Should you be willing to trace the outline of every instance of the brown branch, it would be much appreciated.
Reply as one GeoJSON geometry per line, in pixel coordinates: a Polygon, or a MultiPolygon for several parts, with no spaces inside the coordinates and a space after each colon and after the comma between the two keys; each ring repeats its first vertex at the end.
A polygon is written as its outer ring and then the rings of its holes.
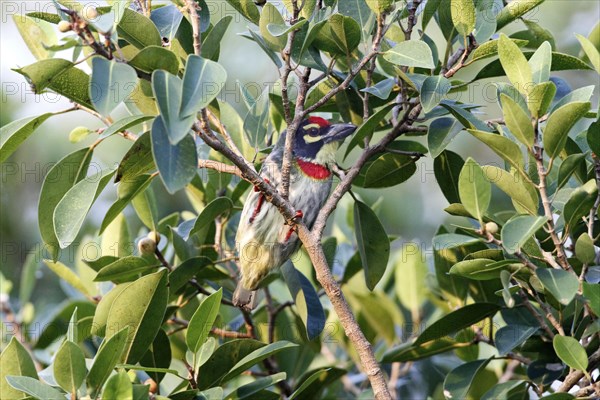
{"type": "Polygon", "coordinates": [[[194,54],[200,57],[201,53],[201,38],[200,19],[197,10],[198,4],[193,0],[185,0],[186,7],[188,10],[191,20],[192,29],[193,33],[193,40],[194,54]]]}

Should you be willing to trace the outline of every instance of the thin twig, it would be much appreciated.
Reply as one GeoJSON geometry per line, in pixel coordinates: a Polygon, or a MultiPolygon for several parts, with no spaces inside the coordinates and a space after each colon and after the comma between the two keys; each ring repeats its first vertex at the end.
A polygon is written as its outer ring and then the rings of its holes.
{"type": "Polygon", "coordinates": [[[198,4],[193,0],[185,0],[186,6],[190,15],[193,35],[193,40],[194,54],[200,57],[201,53],[201,37],[200,18],[197,11],[198,4]]]}

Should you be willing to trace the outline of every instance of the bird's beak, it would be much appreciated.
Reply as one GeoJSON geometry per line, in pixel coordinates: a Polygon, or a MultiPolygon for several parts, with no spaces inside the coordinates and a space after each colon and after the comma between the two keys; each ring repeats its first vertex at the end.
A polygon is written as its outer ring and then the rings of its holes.
{"type": "Polygon", "coordinates": [[[356,130],[356,126],[352,124],[334,124],[329,127],[327,133],[323,137],[324,143],[336,142],[337,141],[342,141],[356,130]]]}

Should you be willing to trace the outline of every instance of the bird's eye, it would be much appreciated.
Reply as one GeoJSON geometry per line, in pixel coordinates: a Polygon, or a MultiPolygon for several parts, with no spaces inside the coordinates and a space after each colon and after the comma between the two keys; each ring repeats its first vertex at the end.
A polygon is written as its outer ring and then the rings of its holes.
{"type": "Polygon", "coordinates": [[[311,128],[309,131],[309,135],[314,136],[316,136],[318,134],[318,130],[315,128],[311,128]]]}

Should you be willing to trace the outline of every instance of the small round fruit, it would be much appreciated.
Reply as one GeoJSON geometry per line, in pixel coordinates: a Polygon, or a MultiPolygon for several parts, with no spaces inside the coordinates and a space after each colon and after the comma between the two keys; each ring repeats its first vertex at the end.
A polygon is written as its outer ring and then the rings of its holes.
{"type": "Polygon", "coordinates": [[[85,19],[89,21],[94,20],[98,17],[98,13],[95,7],[90,6],[84,7],[81,12],[81,16],[85,19]]]}
{"type": "Polygon", "coordinates": [[[492,222],[489,222],[485,224],[485,231],[491,234],[495,234],[498,233],[499,229],[498,225],[496,223],[492,222]]]}
{"type": "Polygon", "coordinates": [[[156,231],[150,231],[147,236],[148,239],[153,240],[156,244],[160,243],[160,234],[156,231]]]}
{"type": "Polygon", "coordinates": [[[138,243],[138,250],[141,255],[151,255],[155,253],[157,247],[155,241],[146,237],[146,238],[141,239],[138,243]]]}
{"type": "Polygon", "coordinates": [[[59,31],[64,33],[68,32],[72,30],[72,25],[70,22],[62,20],[58,23],[58,27],[59,31]]]}

